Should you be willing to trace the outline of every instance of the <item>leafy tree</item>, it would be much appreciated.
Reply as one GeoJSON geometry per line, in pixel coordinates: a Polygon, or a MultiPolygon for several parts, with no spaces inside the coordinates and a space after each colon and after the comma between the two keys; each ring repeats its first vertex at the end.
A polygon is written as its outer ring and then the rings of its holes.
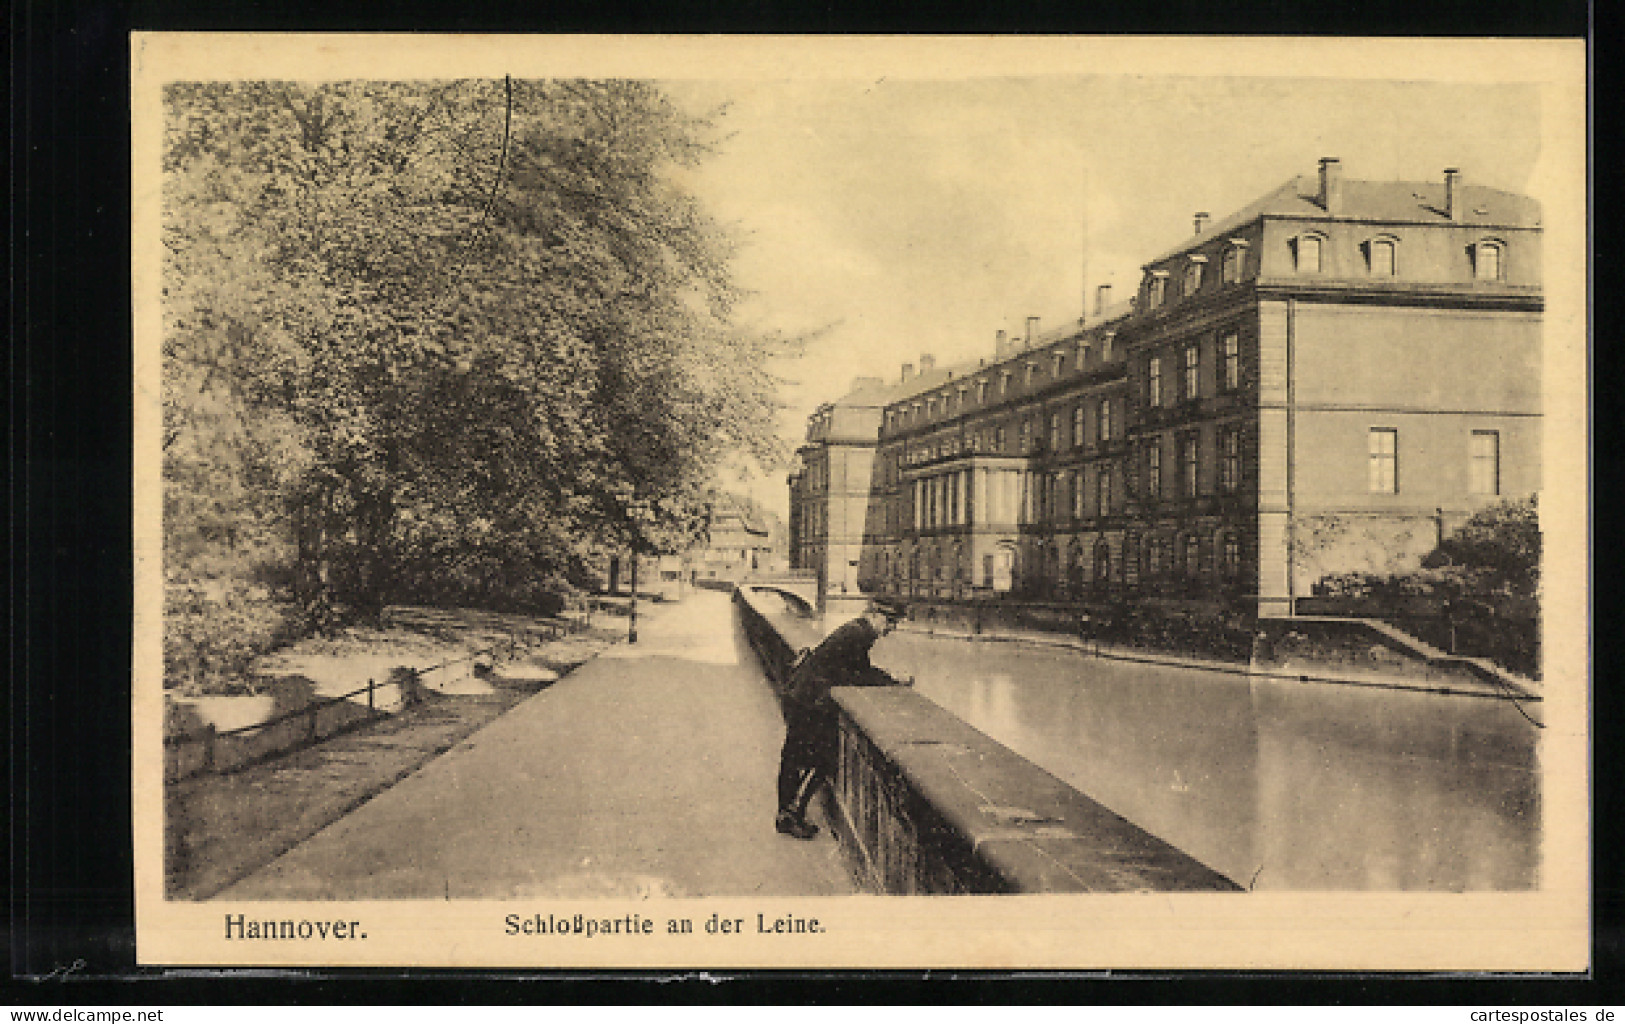
{"type": "Polygon", "coordinates": [[[1532,593],[1537,589],[1540,575],[1541,540],[1536,496],[1532,495],[1524,499],[1500,503],[1479,511],[1441,543],[1423,563],[1425,567],[1461,566],[1469,569],[1487,571],[1501,584],[1519,593],[1532,593]]]}
{"type": "Polygon", "coordinates": [[[290,585],[309,624],[322,624],[336,605],[375,607],[390,599],[519,603],[582,574],[597,549],[672,545],[693,531],[703,511],[705,484],[732,451],[774,458],[772,355],[792,342],[742,331],[730,318],[738,296],[729,278],[730,244],[673,173],[702,159],[713,139],[711,123],[681,111],[652,85],[630,81],[194,83],[171,85],[165,154],[165,379],[166,567],[171,583],[259,574],[290,585]]]}

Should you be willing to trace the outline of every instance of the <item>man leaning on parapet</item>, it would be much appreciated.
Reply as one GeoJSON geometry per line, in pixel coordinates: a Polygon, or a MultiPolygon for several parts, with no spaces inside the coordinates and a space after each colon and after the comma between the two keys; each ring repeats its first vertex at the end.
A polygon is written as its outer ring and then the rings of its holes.
{"type": "Polygon", "coordinates": [[[874,685],[891,681],[871,665],[869,653],[875,643],[894,628],[906,612],[900,603],[876,599],[863,615],[838,627],[815,648],[803,651],[791,668],[783,699],[786,733],[779,769],[777,831],[802,839],[811,839],[819,829],[806,818],[807,809],[815,793],[833,777],[838,743],[838,719],[830,694],[831,687],[847,685],[874,685]]]}

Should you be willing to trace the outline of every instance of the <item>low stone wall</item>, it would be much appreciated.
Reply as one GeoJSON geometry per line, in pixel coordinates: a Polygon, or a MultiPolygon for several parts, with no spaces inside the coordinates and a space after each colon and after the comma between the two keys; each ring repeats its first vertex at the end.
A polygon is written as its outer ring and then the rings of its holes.
{"type": "MultiPolygon", "coordinates": [[[[874,888],[887,893],[1237,891],[1240,886],[1089,798],[905,686],[839,687],[833,693],[840,712],[839,764],[830,811],[839,838],[874,888]]],[[[781,635],[802,632],[794,621],[775,622],[759,598],[742,589],[735,592],[746,636],[778,690],[803,638],[781,635]]],[[[806,634],[822,633],[809,622],[806,634]]]]}

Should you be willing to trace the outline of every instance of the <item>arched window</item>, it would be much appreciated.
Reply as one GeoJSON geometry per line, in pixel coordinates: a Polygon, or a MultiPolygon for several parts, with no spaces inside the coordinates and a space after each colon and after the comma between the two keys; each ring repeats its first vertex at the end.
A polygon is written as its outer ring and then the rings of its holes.
{"type": "Polygon", "coordinates": [[[1365,242],[1368,272],[1372,277],[1392,277],[1397,275],[1397,240],[1388,236],[1381,236],[1365,242]]]}
{"type": "Polygon", "coordinates": [[[1305,234],[1296,237],[1293,241],[1295,268],[1298,273],[1320,273],[1322,269],[1323,240],[1319,235],[1305,234]]]}
{"type": "Polygon", "coordinates": [[[1477,280],[1496,281],[1501,280],[1504,275],[1504,248],[1501,243],[1493,240],[1485,240],[1477,243],[1473,248],[1473,257],[1474,275],[1477,280]]]}
{"type": "Polygon", "coordinates": [[[1200,537],[1194,532],[1185,537],[1183,556],[1184,566],[1186,575],[1193,578],[1202,575],[1202,553],[1200,537]]]}

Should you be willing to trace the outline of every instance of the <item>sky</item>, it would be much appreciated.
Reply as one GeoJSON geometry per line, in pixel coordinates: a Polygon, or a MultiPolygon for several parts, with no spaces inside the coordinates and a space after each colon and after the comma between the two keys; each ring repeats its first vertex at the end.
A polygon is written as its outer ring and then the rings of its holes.
{"type": "MultiPolygon", "coordinates": [[[[685,182],[737,239],[736,280],[751,294],[738,313],[745,323],[765,329],[817,333],[799,358],[783,361],[781,435],[799,442],[812,409],[843,394],[857,375],[897,380],[901,364],[930,351],[944,365],[991,355],[996,329],[1019,331],[1026,316],[1039,316],[1044,329],[1078,318],[1096,285],[1109,283],[1119,301],[1135,289],[1141,265],[1189,236],[1197,210],[1221,219],[1295,175],[1315,175],[1321,156],[1339,156],[1348,179],[1442,181],[1444,168],[1460,168],[1468,182],[1527,192],[1540,150],[1540,94],[1530,86],[1267,78],[1043,75],[949,80],[679,81],[666,84],[676,101],[697,112],[719,110],[724,142],[685,182]]],[[[787,507],[784,467],[727,483],[782,515],[787,507]]]]}

